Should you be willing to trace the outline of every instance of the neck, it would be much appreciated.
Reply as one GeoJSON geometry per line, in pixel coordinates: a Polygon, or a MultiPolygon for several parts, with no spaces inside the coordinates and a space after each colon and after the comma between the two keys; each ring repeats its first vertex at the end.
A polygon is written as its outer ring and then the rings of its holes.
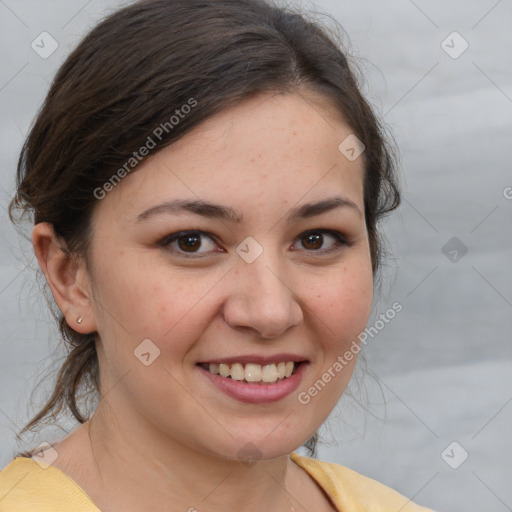
{"type": "Polygon", "coordinates": [[[258,461],[252,464],[223,458],[213,453],[206,453],[194,447],[181,444],[154,426],[147,423],[137,414],[120,421],[108,414],[108,409],[102,408],[100,403],[91,421],[84,425],[90,442],[90,449],[94,462],[98,492],[95,498],[91,496],[102,509],[99,502],[109,497],[109,503],[105,510],[162,510],[191,511],[205,509],[213,512],[233,509],[245,512],[268,510],[292,511],[293,507],[294,484],[290,481],[297,468],[287,455],[273,459],[258,461]]]}

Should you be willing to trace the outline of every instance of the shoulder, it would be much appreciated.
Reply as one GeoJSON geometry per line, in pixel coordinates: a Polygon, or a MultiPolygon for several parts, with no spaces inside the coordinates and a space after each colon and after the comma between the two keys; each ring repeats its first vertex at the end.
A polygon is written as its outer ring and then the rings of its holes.
{"type": "Polygon", "coordinates": [[[331,498],[340,510],[351,512],[395,512],[399,510],[403,512],[433,512],[432,510],[418,505],[396,491],[375,480],[339,464],[321,461],[291,453],[292,460],[308,472],[331,498]]]}
{"type": "Polygon", "coordinates": [[[44,467],[32,459],[25,457],[17,457],[0,471],[0,512],[62,512],[72,510],[79,512],[99,512],[82,489],[63,472],[52,466],[44,467]]]}

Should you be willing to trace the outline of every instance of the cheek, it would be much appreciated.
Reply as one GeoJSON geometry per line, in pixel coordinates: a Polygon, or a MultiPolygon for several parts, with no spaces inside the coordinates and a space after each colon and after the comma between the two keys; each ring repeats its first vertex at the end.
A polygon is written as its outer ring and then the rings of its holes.
{"type": "Polygon", "coordinates": [[[325,421],[346,389],[356,364],[359,351],[358,335],[365,329],[371,310],[373,295],[373,276],[370,265],[363,254],[360,259],[356,257],[354,265],[346,265],[339,271],[331,273],[328,279],[319,280],[317,286],[310,292],[314,335],[315,356],[309,378],[305,379],[297,395],[302,420],[313,433],[325,421]]]}
{"type": "Polygon", "coordinates": [[[346,344],[351,342],[365,327],[371,312],[373,296],[373,276],[369,265],[359,265],[355,268],[344,267],[339,273],[331,274],[329,280],[323,280],[314,290],[311,296],[314,300],[311,306],[319,322],[324,324],[324,328],[327,334],[325,338],[325,349],[330,352],[343,348],[346,344]]]}
{"type": "Polygon", "coordinates": [[[134,347],[144,339],[149,338],[162,350],[177,352],[185,350],[186,340],[195,338],[211,315],[209,297],[213,297],[212,290],[223,274],[211,273],[205,274],[189,272],[182,273],[166,271],[165,267],[147,268],[124,259],[118,265],[97,269],[98,282],[108,283],[108,286],[99,286],[100,307],[97,308],[100,316],[100,335],[105,334],[105,339],[110,339],[108,333],[115,333],[112,339],[124,338],[124,345],[131,343],[134,347]]]}

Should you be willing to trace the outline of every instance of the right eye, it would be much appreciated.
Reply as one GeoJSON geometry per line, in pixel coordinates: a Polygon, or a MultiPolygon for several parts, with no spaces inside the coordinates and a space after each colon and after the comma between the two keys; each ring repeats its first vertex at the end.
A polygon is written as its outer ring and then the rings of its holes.
{"type": "Polygon", "coordinates": [[[193,254],[202,254],[212,251],[200,251],[198,250],[206,245],[202,241],[203,237],[208,239],[213,243],[209,245],[217,245],[213,240],[213,235],[200,231],[181,231],[166,236],[158,243],[163,247],[170,248],[171,252],[187,258],[194,257],[203,257],[201,256],[193,256],[193,254]]]}

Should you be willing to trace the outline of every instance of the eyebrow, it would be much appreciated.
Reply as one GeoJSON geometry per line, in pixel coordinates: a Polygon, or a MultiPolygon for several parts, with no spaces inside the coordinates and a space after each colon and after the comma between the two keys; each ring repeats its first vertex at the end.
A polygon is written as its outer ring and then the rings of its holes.
{"type": "MultiPolygon", "coordinates": [[[[204,217],[217,219],[230,222],[235,224],[239,224],[243,222],[243,214],[237,212],[233,209],[229,207],[200,200],[174,200],[159,204],[148,209],[139,214],[136,219],[137,222],[145,220],[156,215],[167,214],[178,214],[186,212],[200,215],[204,217]]],[[[336,196],[317,202],[308,203],[292,209],[286,216],[287,223],[313,217],[338,208],[347,208],[353,210],[360,216],[363,216],[357,204],[349,199],[339,196],[336,196]]]]}

